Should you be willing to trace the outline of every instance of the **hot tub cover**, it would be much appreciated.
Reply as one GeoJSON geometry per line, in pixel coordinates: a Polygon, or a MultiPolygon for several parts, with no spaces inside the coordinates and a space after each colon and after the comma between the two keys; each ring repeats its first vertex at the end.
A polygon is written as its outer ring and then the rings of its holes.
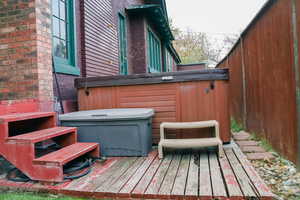
{"type": "Polygon", "coordinates": [[[66,114],[60,115],[59,114],[59,119],[62,121],[105,121],[124,120],[131,120],[142,119],[146,119],[153,116],[154,114],[154,110],[152,109],[140,108],[130,108],[128,109],[107,109],[93,110],[74,112],[66,114]]]}

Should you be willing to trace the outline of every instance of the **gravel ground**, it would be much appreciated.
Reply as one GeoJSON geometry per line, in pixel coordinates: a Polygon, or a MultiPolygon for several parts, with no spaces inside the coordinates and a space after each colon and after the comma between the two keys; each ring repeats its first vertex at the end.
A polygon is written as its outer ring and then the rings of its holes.
{"type": "Polygon", "coordinates": [[[280,156],[274,152],[275,158],[270,160],[259,160],[251,161],[253,165],[257,170],[260,175],[265,181],[272,190],[273,193],[277,195],[279,200],[300,200],[300,171],[298,171],[293,163],[280,157],[280,156]]]}

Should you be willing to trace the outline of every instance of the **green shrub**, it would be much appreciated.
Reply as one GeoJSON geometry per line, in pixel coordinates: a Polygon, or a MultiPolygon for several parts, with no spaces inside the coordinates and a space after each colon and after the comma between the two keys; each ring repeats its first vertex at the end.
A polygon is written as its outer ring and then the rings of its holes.
{"type": "Polygon", "coordinates": [[[236,121],[235,119],[231,118],[231,130],[234,132],[238,132],[242,130],[243,130],[243,126],[236,121]]]}

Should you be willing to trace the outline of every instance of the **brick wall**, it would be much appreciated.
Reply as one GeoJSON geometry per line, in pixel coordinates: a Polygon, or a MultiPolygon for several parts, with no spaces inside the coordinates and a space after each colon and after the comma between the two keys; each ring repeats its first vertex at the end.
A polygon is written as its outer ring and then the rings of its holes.
{"type": "MultiPolygon", "coordinates": [[[[28,100],[37,102],[39,110],[52,110],[53,94],[52,75],[51,52],[51,29],[50,0],[0,0],[0,102],[10,100],[10,105],[16,102],[28,100]]],[[[13,111],[18,113],[18,110],[13,111]]]]}

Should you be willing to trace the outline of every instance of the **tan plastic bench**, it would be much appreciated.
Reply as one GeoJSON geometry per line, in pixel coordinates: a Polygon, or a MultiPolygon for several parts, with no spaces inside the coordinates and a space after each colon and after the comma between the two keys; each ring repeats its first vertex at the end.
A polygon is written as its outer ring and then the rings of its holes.
{"type": "Polygon", "coordinates": [[[217,146],[219,150],[219,156],[222,157],[222,142],[219,135],[219,123],[215,120],[210,120],[212,121],[190,122],[165,122],[161,123],[160,128],[160,140],[158,148],[159,152],[159,159],[163,158],[163,148],[175,148],[182,149],[187,148],[208,147],[217,146]],[[215,129],[215,137],[208,138],[204,138],[182,139],[167,139],[165,138],[165,134],[164,132],[166,128],[169,129],[188,129],[203,128],[207,128],[209,127],[214,127],[215,129]]]}

